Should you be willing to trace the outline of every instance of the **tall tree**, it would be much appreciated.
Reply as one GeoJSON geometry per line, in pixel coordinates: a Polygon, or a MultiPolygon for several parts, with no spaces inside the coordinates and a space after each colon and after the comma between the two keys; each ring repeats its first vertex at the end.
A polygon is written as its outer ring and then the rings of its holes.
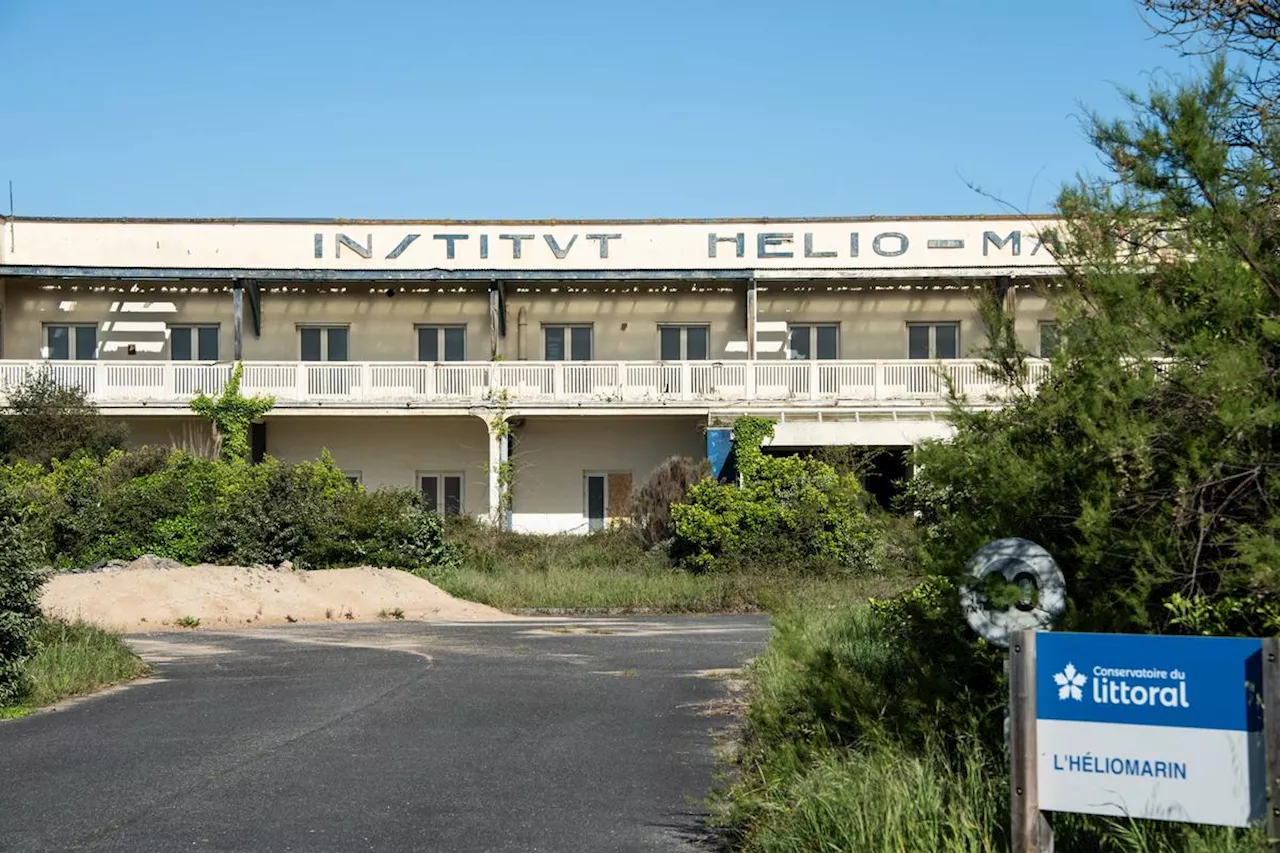
{"type": "MultiPolygon", "coordinates": [[[[1196,81],[1130,97],[1133,116],[1116,122],[1093,116],[1089,133],[1112,174],[1069,187],[1059,199],[1064,225],[1057,236],[1070,293],[1061,303],[1061,341],[1049,383],[997,413],[953,412],[959,433],[952,443],[923,446],[910,496],[929,526],[929,552],[937,570],[956,573],[973,550],[988,539],[1017,534],[1043,543],[1067,570],[1075,626],[1097,629],[1280,631],[1280,373],[1280,227],[1274,208],[1276,126],[1219,59],[1196,81]],[[1255,136],[1239,139],[1240,116],[1250,116],[1255,136]]],[[[999,375],[1018,376],[1008,364],[1022,355],[1008,344],[992,349],[999,375]]]]}

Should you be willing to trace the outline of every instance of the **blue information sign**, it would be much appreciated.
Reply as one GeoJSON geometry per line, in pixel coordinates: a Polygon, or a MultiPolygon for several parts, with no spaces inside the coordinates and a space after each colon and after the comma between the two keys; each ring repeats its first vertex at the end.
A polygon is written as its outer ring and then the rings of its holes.
{"type": "Polygon", "coordinates": [[[1262,642],[1256,639],[1053,633],[1036,634],[1037,774],[1041,809],[1243,826],[1261,818],[1265,805],[1265,758],[1262,734],[1261,673],[1262,642]]]}

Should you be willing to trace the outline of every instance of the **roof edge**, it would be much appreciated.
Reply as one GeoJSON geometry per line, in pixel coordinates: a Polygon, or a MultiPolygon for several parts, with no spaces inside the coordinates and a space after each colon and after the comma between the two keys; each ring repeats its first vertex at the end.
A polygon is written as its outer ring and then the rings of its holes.
{"type": "Polygon", "coordinates": [[[916,215],[912,216],[891,216],[887,215],[861,216],[684,218],[666,218],[518,219],[381,219],[359,218],[151,217],[100,217],[0,216],[1,223],[130,224],[251,224],[378,225],[593,225],[614,224],[637,225],[816,223],[868,222],[949,221],[1051,220],[1060,218],[1058,214],[1036,213],[1031,214],[916,215]]]}

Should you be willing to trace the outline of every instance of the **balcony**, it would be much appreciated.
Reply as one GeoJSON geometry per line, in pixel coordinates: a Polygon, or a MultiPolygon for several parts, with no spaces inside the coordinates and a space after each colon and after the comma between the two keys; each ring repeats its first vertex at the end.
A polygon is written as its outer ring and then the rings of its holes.
{"type": "MultiPolygon", "coordinates": [[[[343,405],[375,408],[412,406],[463,407],[503,404],[528,408],[620,406],[652,406],[719,407],[823,404],[940,405],[946,400],[948,379],[958,392],[978,404],[1003,393],[987,375],[978,360],[877,360],[873,361],[512,362],[393,363],[387,362],[244,362],[243,393],[273,395],[278,406],[343,405]]],[[[217,395],[232,372],[231,364],[145,361],[7,361],[0,361],[0,394],[42,369],[48,369],[59,385],[82,388],[93,402],[106,407],[151,406],[183,406],[199,392],[217,395]]],[[[1048,362],[1031,362],[1030,381],[1039,382],[1048,370],[1048,362]]]]}

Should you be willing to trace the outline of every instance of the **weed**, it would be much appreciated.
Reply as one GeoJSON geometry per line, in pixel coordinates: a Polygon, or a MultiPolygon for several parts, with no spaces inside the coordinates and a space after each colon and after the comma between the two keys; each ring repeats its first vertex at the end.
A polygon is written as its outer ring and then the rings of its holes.
{"type": "Polygon", "coordinates": [[[869,596],[891,595],[909,585],[910,580],[893,572],[882,576],[847,577],[812,577],[780,567],[696,574],[673,568],[661,551],[644,551],[633,533],[624,529],[582,536],[567,535],[543,536],[503,532],[466,520],[450,519],[446,534],[460,545],[463,556],[461,567],[422,575],[454,596],[506,610],[596,612],[612,614],[643,613],[752,612],[786,608],[810,602],[821,606],[862,602],[869,596]]]}
{"type": "Polygon", "coordinates": [[[180,627],[192,629],[197,627],[201,624],[201,620],[198,618],[190,615],[186,615],[176,620],[175,624],[180,627]]]}
{"type": "Polygon", "coordinates": [[[28,687],[18,706],[0,709],[0,717],[22,716],[24,707],[46,705],[66,697],[87,693],[104,686],[136,678],[147,673],[150,667],[130,650],[120,638],[88,623],[47,620],[37,631],[38,652],[24,664],[24,673],[28,687]]]}
{"type": "MultiPolygon", "coordinates": [[[[734,761],[738,769],[712,800],[716,822],[726,829],[733,849],[745,853],[830,850],[889,851],[896,853],[991,853],[1008,849],[1008,769],[997,738],[983,737],[979,715],[989,709],[971,708],[971,718],[918,703],[934,685],[912,660],[919,638],[903,634],[899,623],[864,606],[832,610],[810,606],[781,620],[766,652],[749,669],[751,688],[747,731],[734,761]],[[906,690],[897,683],[922,682],[906,690]]],[[[1058,849],[1065,851],[1145,851],[1149,853],[1262,853],[1268,849],[1263,832],[1060,814],[1052,818],[1058,849]]]]}

